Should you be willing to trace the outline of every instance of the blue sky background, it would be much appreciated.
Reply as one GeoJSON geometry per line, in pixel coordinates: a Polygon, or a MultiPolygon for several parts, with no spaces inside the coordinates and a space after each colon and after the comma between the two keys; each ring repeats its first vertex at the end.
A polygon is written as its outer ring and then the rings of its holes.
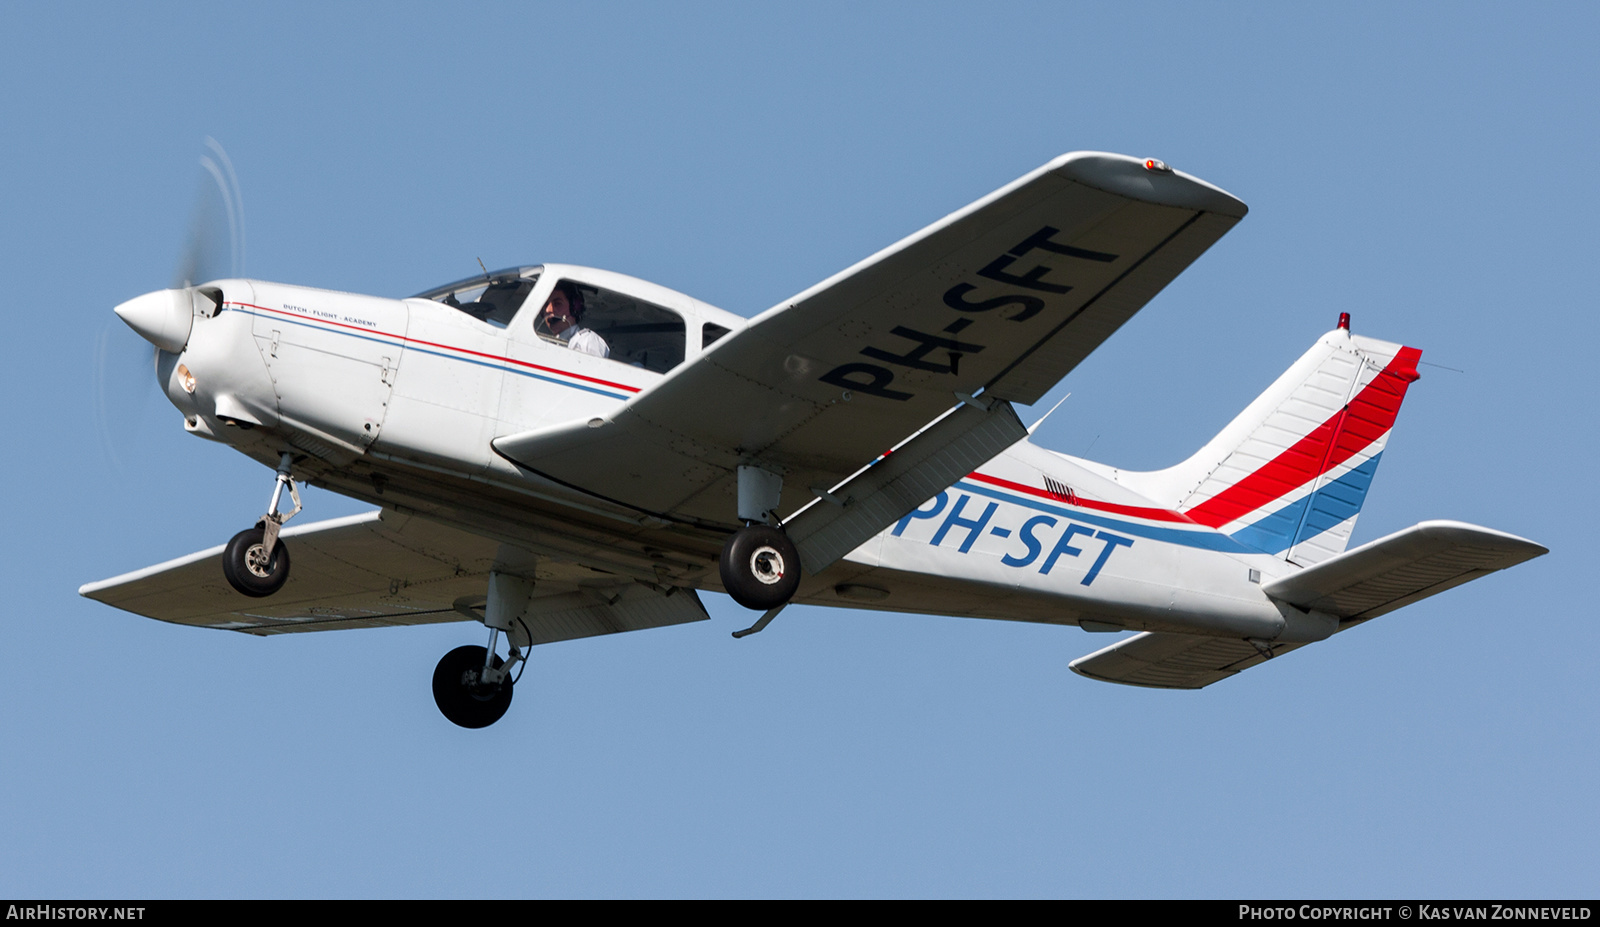
{"type": "MultiPolygon", "coordinates": [[[[1595,285],[1600,12],[1589,4],[1146,4],[466,4],[8,4],[0,7],[0,279],[7,283],[0,649],[0,896],[1176,896],[1593,897],[1600,888],[1594,611],[1595,285]],[[1253,213],[1030,414],[1072,391],[1039,443],[1130,468],[1160,467],[1187,456],[1348,310],[1358,331],[1424,348],[1422,367],[1356,531],[1360,543],[1431,517],[1464,519],[1540,540],[1553,554],[1419,604],[1195,694],[1101,685],[1070,674],[1067,662],[1108,642],[1078,629],[802,608],[747,641],[729,638],[750,616],[721,596],[707,596],[712,622],[540,648],[504,721],[481,733],[453,728],[434,709],[428,679],[441,653],[482,636],[469,625],[261,638],[160,625],[77,597],[78,585],[222,542],[260,514],[271,473],[225,448],[186,437],[110,307],[169,282],[190,215],[203,136],[225,144],[243,183],[249,276],[398,297],[491,266],[551,260],[615,268],[750,316],[1070,149],[1153,155],[1239,195],[1253,213]],[[113,385],[110,424],[96,423],[100,373],[113,385]]],[[[311,490],[307,521],[359,511],[357,503],[311,490]]]]}

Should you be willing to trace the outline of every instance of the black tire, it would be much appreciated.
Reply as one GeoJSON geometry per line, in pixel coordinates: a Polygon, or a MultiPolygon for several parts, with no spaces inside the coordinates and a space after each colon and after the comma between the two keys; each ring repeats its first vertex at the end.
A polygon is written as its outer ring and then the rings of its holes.
{"type": "Polygon", "coordinates": [[[264,528],[258,525],[237,534],[228,543],[223,554],[223,572],[230,585],[241,594],[253,597],[267,597],[277,592],[287,580],[291,568],[288,549],[281,539],[276,541],[270,560],[263,555],[264,528]]]}
{"type": "MultiPolygon", "coordinates": [[[[493,724],[505,714],[512,700],[513,686],[510,677],[494,687],[476,682],[484,666],[486,651],[482,646],[466,645],[448,652],[437,664],[432,681],[434,698],[441,712],[449,721],[463,728],[480,729],[493,724]]],[[[495,656],[493,665],[497,668],[504,664],[500,657],[495,656]]]]}
{"type": "Polygon", "coordinates": [[[788,602],[797,590],[801,576],[799,555],[793,544],[782,531],[764,525],[754,525],[741,529],[729,538],[722,551],[719,565],[722,582],[726,591],[737,603],[748,609],[765,611],[788,602]]]}

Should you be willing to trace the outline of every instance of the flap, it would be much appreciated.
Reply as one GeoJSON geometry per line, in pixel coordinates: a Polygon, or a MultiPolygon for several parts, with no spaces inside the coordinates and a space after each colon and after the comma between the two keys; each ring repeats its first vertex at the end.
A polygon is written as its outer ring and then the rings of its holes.
{"type": "Polygon", "coordinates": [[[988,409],[964,403],[855,476],[785,522],[785,531],[798,548],[806,574],[815,575],[1028,434],[1009,403],[998,401],[988,409]]]}
{"type": "Polygon", "coordinates": [[[737,466],[751,463],[785,476],[780,512],[788,515],[812,500],[811,488],[833,486],[944,413],[962,395],[1033,403],[1246,213],[1244,204],[1215,187],[1181,173],[1147,169],[1141,161],[1113,154],[1068,154],[756,317],[751,323],[608,416],[494,441],[497,452],[535,473],[653,514],[734,527],[737,466]]]}
{"type": "Polygon", "coordinates": [[[1346,619],[1370,619],[1492,572],[1522,563],[1549,552],[1545,547],[1510,534],[1454,521],[1428,521],[1372,542],[1264,586],[1267,595],[1301,608],[1320,611],[1346,619]]]}
{"type": "MultiPolygon", "coordinates": [[[[147,617],[187,625],[263,634],[408,625],[463,620],[485,600],[489,572],[510,559],[527,569],[528,555],[486,538],[420,518],[385,510],[288,528],[282,533],[291,555],[290,579],[279,592],[267,598],[253,599],[235,592],[223,577],[221,546],[79,588],[80,595],[147,617]]],[[[548,561],[535,564],[535,594],[522,619],[533,644],[703,620],[707,615],[692,590],[674,589],[670,595],[623,578],[571,564],[548,561]]]]}

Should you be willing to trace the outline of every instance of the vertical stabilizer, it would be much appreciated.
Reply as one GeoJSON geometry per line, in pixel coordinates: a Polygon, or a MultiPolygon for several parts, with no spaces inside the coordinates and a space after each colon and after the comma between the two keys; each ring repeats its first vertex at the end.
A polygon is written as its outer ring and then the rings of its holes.
{"type": "Polygon", "coordinates": [[[1344,551],[1408,386],[1416,379],[1420,350],[1351,334],[1341,321],[1341,327],[1327,334],[1231,423],[1190,459],[1164,471],[1125,475],[1134,488],[1200,523],[1220,530],[1244,544],[1304,566],[1320,562],[1344,551]]]}

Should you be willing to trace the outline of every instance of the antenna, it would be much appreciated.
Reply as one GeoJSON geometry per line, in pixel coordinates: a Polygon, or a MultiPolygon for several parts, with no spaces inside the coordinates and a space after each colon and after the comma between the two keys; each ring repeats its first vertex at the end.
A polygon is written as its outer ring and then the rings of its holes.
{"type": "Polygon", "coordinates": [[[1048,417],[1056,411],[1071,395],[1070,391],[1064,396],[1031,426],[1027,430],[1027,435],[1032,435],[1048,417]]]}

